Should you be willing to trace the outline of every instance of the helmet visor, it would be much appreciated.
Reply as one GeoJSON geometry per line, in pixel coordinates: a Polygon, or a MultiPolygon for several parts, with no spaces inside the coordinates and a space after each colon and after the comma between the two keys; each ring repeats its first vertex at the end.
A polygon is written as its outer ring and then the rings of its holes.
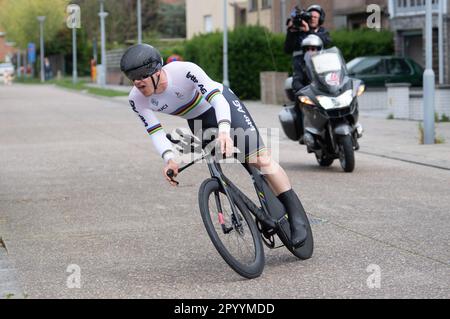
{"type": "Polygon", "coordinates": [[[161,62],[159,61],[151,61],[151,62],[142,66],[135,68],[133,68],[124,72],[127,77],[128,78],[132,81],[141,80],[143,80],[151,76],[159,70],[161,69],[161,62]]]}
{"type": "Polygon", "coordinates": [[[318,47],[312,46],[308,46],[304,47],[304,49],[305,51],[316,52],[318,51],[318,47]]]}

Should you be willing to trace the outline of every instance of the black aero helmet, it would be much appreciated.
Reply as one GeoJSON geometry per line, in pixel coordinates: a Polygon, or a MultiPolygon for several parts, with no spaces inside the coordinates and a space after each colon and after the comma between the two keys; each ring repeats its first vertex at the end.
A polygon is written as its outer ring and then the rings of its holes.
{"type": "Polygon", "coordinates": [[[149,77],[161,69],[163,64],[162,58],[158,50],[152,46],[147,44],[139,44],[129,47],[121,58],[120,67],[121,71],[132,81],[137,80],[141,80],[149,77]]]}
{"type": "Polygon", "coordinates": [[[308,7],[306,11],[308,12],[315,11],[319,13],[320,15],[319,21],[319,25],[323,25],[324,21],[325,23],[325,19],[326,15],[325,12],[321,6],[319,5],[310,5],[312,6],[308,7]]]}

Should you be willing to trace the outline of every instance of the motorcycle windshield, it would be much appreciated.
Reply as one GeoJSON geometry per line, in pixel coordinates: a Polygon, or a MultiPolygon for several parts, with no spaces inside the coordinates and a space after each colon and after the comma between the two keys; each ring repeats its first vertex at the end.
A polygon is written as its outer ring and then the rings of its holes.
{"type": "Polygon", "coordinates": [[[306,59],[306,64],[308,69],[311,74],[311,78],[324,89],[333,93],[337,92],[341,88],[344,83],[344,79],[347,74],[347,71],[344,60],[339,50],[335,47],[316,54],[308,55],[306,59]]]}

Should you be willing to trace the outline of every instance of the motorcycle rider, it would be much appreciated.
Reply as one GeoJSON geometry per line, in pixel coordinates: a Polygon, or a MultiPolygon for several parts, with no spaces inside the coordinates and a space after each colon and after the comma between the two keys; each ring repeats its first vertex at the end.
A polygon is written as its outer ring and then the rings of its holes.
{"type": "Polygon", "coordinates": [[[323,42],[319,36],[313,34],[309,34],[302,42],[301,45],[302,53],[303,51],[302,59],[299,59],[298,64],[298,68],[296,76],[297,78],[297,84],[298,88],[296,92],[306,86],[310,84],[312,80],[306,69],[306,65],[305,58],[307,54],[313,55],[323,50],[324,48],[323,42]]]}
{"type": "Polygon", "coordinates": [[[295,17],[299,15],[301,11],[296,6],[291,15],[293,17],[287,21],[287,33],[285,41],[285,53],[293,55],[293,68],[294,72],[293,77],[293,82],[292,86],[295,93],[303,87],[304,75],[303,71],[304,67],[304,55],[305,53],[302,49],[302,42],[310,35],[317,35],[322,41],[323,48],[331,44],[331,38],[328,31],[322,26],[324,24],[326,15],[324,9],[319,5],[312,5],[307,8],[306,12],[311,14],[311,18],[309,21],[301,20],[301,26],[299,27],[294,24],[295,17]]]}
{"type": "MultiPolygon", "coordinates": [[[[300,143],[303,144],[303,134],[304,130],[303,119],[303,114],[300,109],[299,105],[298,96],[298,92],[304,87],[309,85],[312,80],[309,75],[306,67],[305,56],[309,54],[315,54],[323,50],[323,43],[320,37],[314,34],[310,34],[303,40],[301,45],[301,49],[303,53],[301,56],[302,58],[297,61],[298,64],[296,74],[295,73],[296,81],[295,79],[296,90],[293,88],[295,95],[295,111],[297,114],[297,123],[298,131],[300,135],[300,143]]],[[[292,85],[294,88],[294,81],[292,85]]]]}

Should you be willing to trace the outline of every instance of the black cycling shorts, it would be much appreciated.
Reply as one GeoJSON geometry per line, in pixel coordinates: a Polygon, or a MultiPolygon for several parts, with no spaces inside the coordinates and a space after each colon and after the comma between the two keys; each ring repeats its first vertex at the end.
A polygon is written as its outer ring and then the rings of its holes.
{"type": "MultiPolygon", "coordinates": [[[[231,113],[231,136],[234,142],[234,145],[240,152],[234,156],[242,163],[247,163],[266,150],[264,143],[254,122],[250,114],[243,103],[239,99],[229,88],[224,87],[223,95],[229,104],[231,113]]],[[[215,110],[212,106],[210,109],[195,119],[188,120],[189,126],[192,132],[204,142],[204,146],[216,137],[218,125],[215,110]]]]}

